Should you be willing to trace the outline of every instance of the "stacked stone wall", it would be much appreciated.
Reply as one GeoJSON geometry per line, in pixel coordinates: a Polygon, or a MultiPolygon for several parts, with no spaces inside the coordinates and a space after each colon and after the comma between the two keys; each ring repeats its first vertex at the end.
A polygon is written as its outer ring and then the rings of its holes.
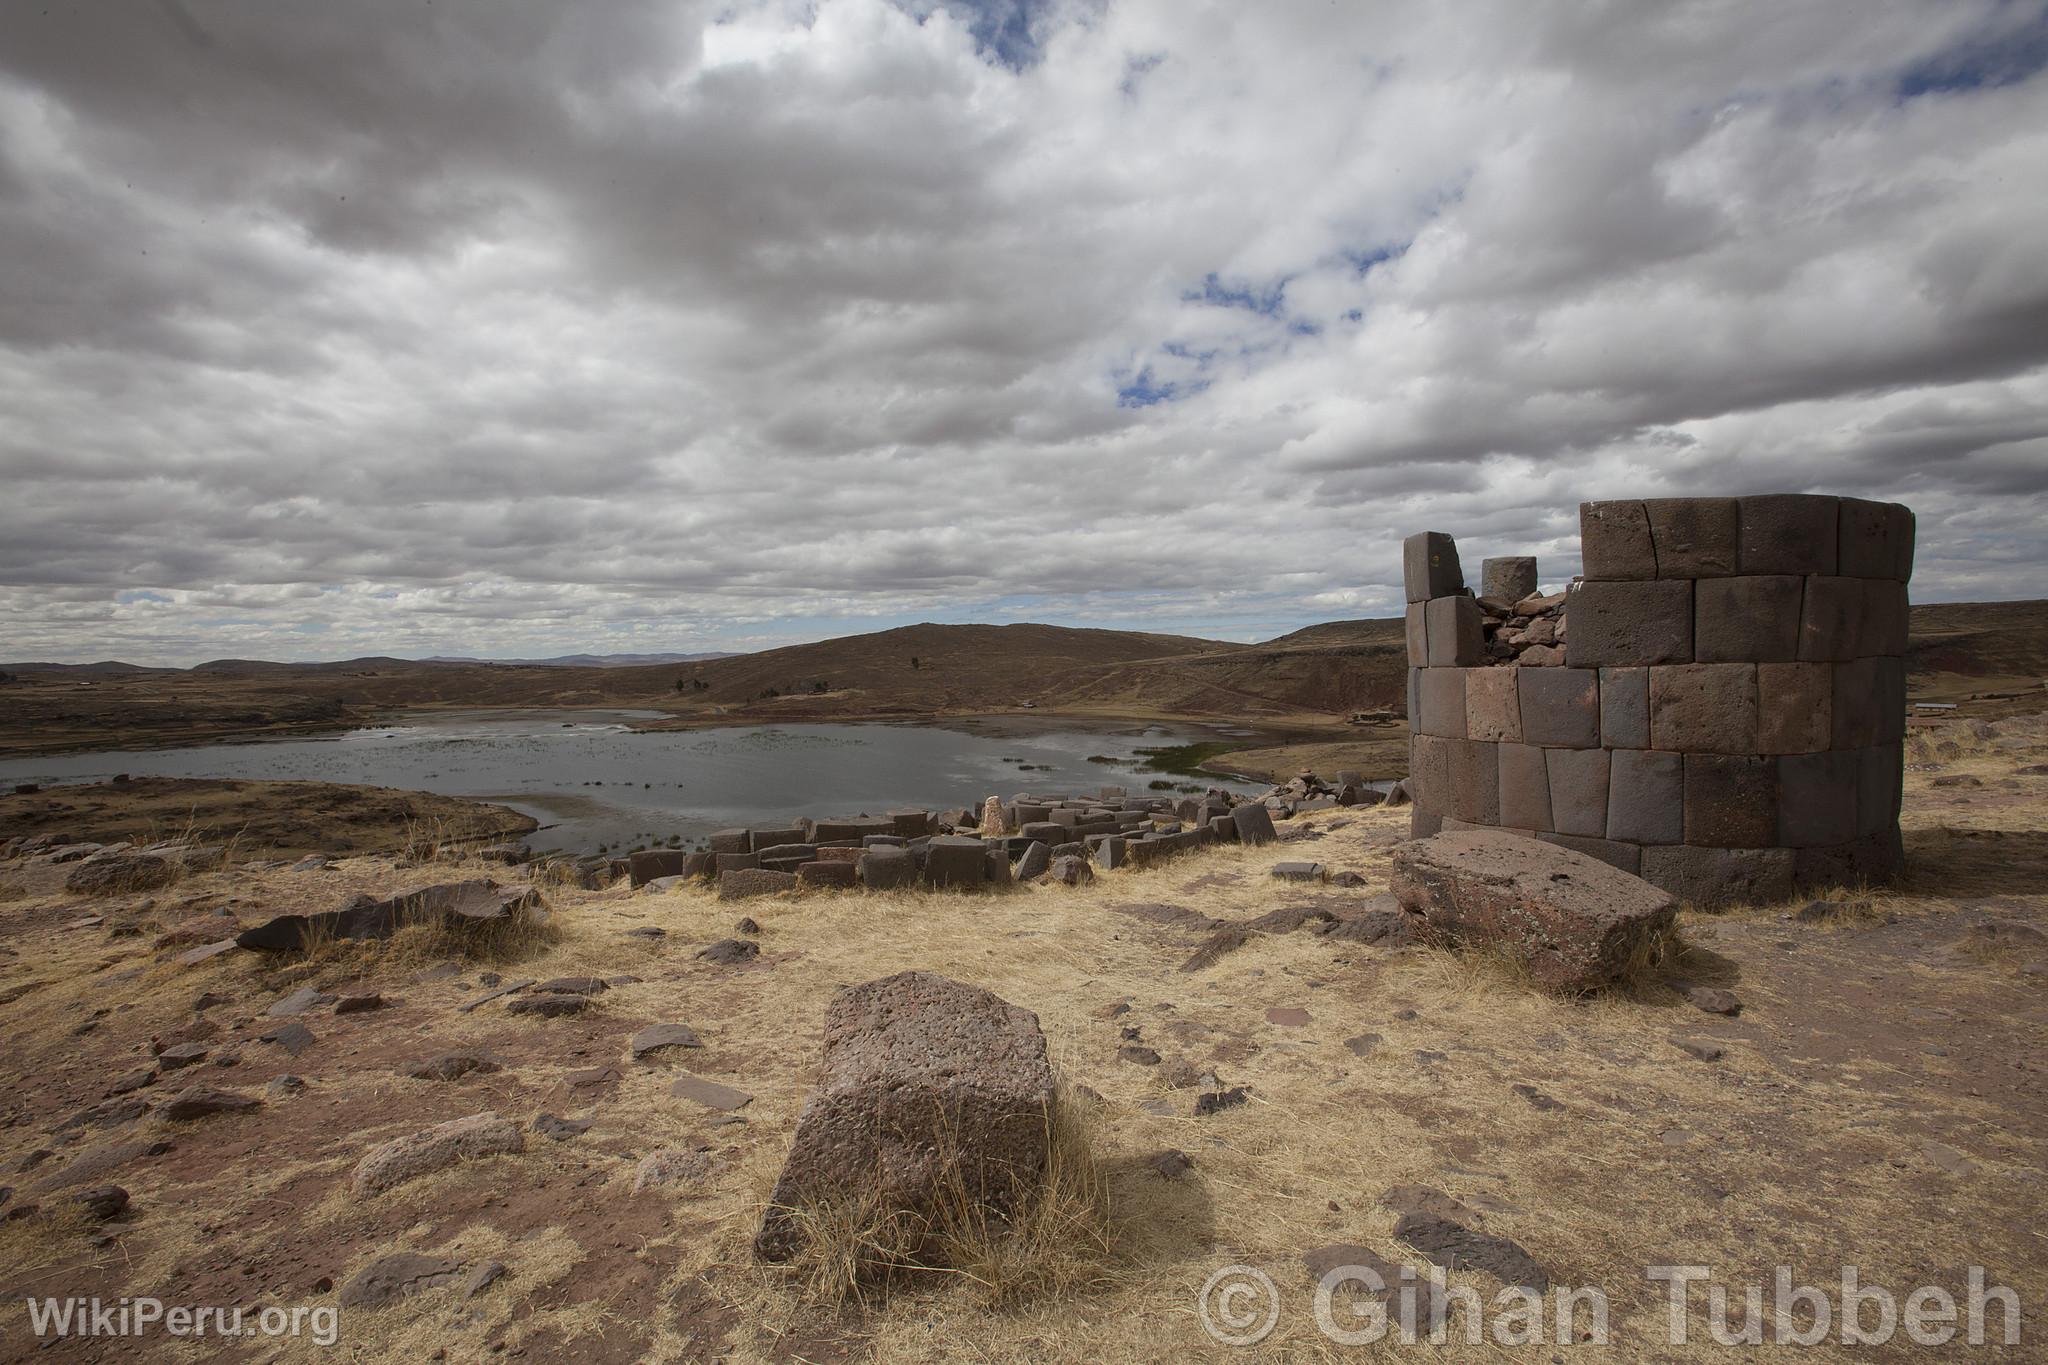
{"type": "Polygon", "coordinates": [[[1906,507],[1827,495],[1591,502],[1580,506],[1584,571],[1565,601],[1560,651],[1537,651],[1551,666],[1515,662],[1488,642],[1505,602],[1476,600],[1465,586],[1455,543],[1443,533],[1424,532],[1404,542],[1414,833],[1477,827],[1514,830],[1596,856],[1697,904],[1777,900],[1811,887],[1883,882],[1899,871],[1908,583],[1914,550],[1914,517],[1906,507]]]}

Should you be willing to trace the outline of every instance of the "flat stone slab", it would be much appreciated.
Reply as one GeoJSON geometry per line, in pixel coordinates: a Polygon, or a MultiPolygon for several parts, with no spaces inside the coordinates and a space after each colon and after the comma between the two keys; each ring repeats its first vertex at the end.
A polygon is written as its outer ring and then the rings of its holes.
{"type": "Polygon", "coordinates": [[[684,1074],[671,1085],[671,1094],[722,1112],[735,1111],[751,1103],[754,1097],[747,1093],[694,1075],[684,1074]]]}
{"type": "Polygon", "coordinates": [[[688,1025],[673,1023],[663,1023],[648,1026],[634,1035],[630,1043],[630,1051],[633,1059],[641,1059],[655,1052],[670,1048],[698,1048],[702,1046],[700,1039],[688,1025]]]}
{"type": "Polygon", "coordinates": [[[372,1309],[386,1306],[412,1293],[453,1282],[462,1271],[462,1265],[453,1261],[411,1253],[398,1253],[380,1258],[342,1284],[338,1301],[342,1307],[372,1309]]]}
{"type": "Polygon", "coordinates": [[[1308,861],[1283,861],[1274,865],[1271,874],[1274,878],[1287,881],[1313,882],[1323,880],[1325,873],[1325,867],[1318,862],[1308,861]]]}

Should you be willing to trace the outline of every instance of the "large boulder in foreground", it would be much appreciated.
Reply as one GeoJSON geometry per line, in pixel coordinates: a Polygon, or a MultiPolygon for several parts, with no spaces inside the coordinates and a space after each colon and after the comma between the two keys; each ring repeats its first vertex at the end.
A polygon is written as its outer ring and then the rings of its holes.
{"type": "Polygon", "coordinates": [[[981,989],[925,972],[907,972],[840,990],[827,1008],[822,1076],[802,1109],[796,1135],[755,1244],[756,1254],[768,1261],[787,1261],[804,1243],[798,1210],[813,1204],[875,1195],[883,1210],[932,1219],[963,1196],[1000,1215],[1034,1192],[1045,1173],[1056,1091],[1037,1016],[981,989]]]}
{"type": "Polygon", "coordinates": [[[1405,843],[1394,849],[1390,888],[1405,912],[1418,919],[1418,935],[1426,941],[1489,947],[1526,966],[1535,982],[1546,989],[1575,992],[1594,989],[1615,979],[1638,952],[1673,923],[1677,902],[1671,895],[1634,876],[1576,851],[1502,831],[1447,833],[1405,843]]]}

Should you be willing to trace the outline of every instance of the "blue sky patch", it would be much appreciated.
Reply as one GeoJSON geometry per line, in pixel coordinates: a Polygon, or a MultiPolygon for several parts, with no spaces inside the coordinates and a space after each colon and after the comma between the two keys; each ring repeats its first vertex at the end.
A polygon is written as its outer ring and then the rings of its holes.
{"type": "MultiPolygon", "coordinates": [[[[2018,83],[2048,67],[2048,5],[2025,5],[2032,15],[2019,25],[1998,21],[1977,34],[1906,68],[1898,77],[1897,93],[1901,101],[1928,95],[1957,93],[2018,83]]],[[[2023,7],[2009,5],[2001,6],[2001,17],[2023,7]]]]}

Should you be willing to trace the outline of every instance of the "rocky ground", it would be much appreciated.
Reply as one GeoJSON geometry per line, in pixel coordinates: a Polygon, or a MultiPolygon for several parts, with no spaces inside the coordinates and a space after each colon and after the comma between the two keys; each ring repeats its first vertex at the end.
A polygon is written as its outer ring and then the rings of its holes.
{"type": "MultiPolygon", "coordinates": [[[[178,961],[238,924],[463,877],[527,875],[483,862],[407,864],[387,853],[193,873],[150,893],[82,897],[62,889],[73,868],[33,858],[0,863],[0,1186],[0,1356],[108,1360],[333,1358],[311,1339],[66,1341],[34,1351],[24,1297],[153,1295],[173,1304],[338,1308],[339,1349],[356,1360],[1091,1360],[1395,1358],[1413,1350],[1336,1347],[1315,1326],[1310,1267],[1334,1249],[1423,1264],[1428,1220],[1443,1215],[1520,1247],[1554,1286],[1603,1285],[1613,1298],[1612,1344],[1569,1351],[1569,1359],[1711,1359],[1699,1290],[1691,1346],[1665,1346],[1663,1294],[1646,1265],[1709,1265],[1735,1299],[1780,1264],[1821,1285],[1854,1263],[1866,1285],[1963,1287],[1973,1264],[2026,1302],[2023,1344],[1984,1356],[2035,1360],[2048,1278],[2048,1093],[2048,725],[2011,721],[1915,733],[1909,745],[1906,884],[1890,892],[1679,918],[1688,951],[1630,989],[1576,1002],[1533,994],[1482,960],[1372,941],[1404,810],[1321,811],[1290,821],[1294,843],[1216,847],[1150,868],[976,896],[818,892],[722,904],[711,891],[545,888],[550,927],[482,940],[416,927],[383,944],[178,961]],[[834,988],[913,967],[983,986],[1037,1014],[1106,1172],[1116,1238],[1078,1289],[1050,1299],[949,1275],[911,1281],[865,1309],[819,1303],[748,1251],[818,1061],[823,1007],[834,988]],[[1260,1347],[1232,1352],[1205,1335],[1195,1297],[1210,1273],[1238,1263],[1266,1271],[1281,1294],[1280,1323],[1260,1347]],[[1272,866],[1307,856],[1358,885],[1284,883],[1272,866]]],[[[1445,1358],[1552,1360],[1559,1349],[1484,1346],[1435,1351],[1445,1358]]],[[[1450,1278],[1492,1297],[1496,1275],[1464,1268],[1450,1278]]],[[[1919,1354],[1902,1339],[1856,1358],[1919,1354]]]]}

